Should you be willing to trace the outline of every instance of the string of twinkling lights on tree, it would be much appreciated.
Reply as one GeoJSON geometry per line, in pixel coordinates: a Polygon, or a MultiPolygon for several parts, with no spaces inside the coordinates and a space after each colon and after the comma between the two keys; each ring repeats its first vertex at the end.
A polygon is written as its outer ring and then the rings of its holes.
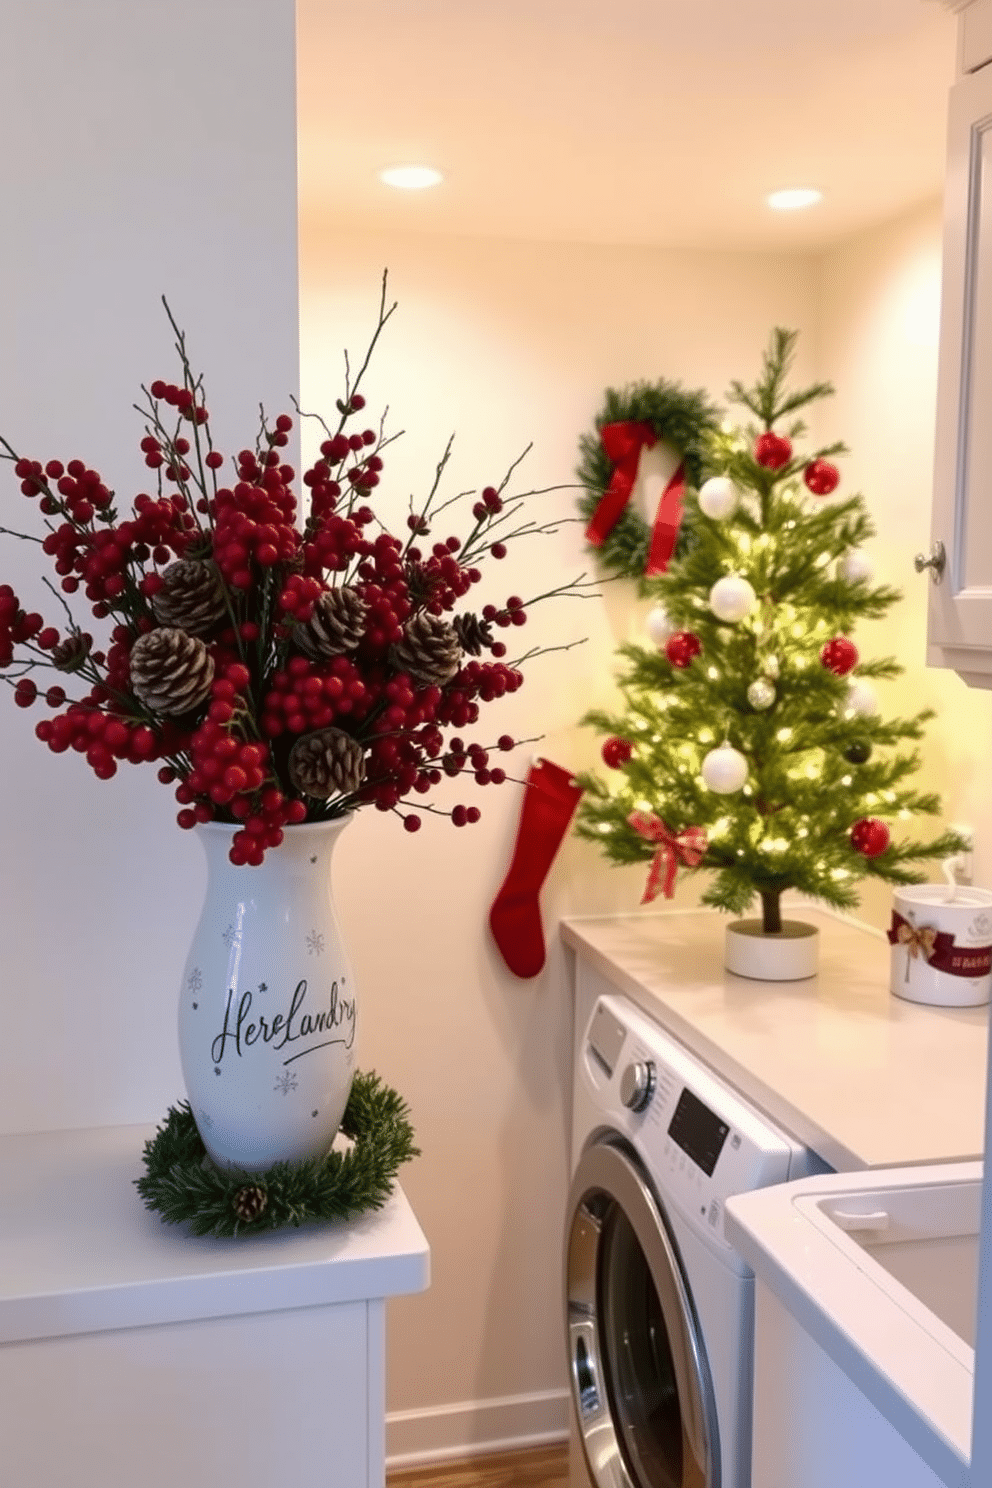
{"type": "Polygon", "coordinates": [[[938,797],[910,785],[921,761],[914,747],[932,713],[926,709],[907,719],[884,719],[875,686],[903,670],[892,658],[866,659],[850,636],[857,624],[881,617],[901,596],[893,587],[876,583],[865,546],[875,532],[863,496],[839,496],[841,443],[800,453],[806,427],[799,413],[834,390],[823,382],[793,392],[786,386],[796,334],[776,329],[753,387],[734,382],[729,397],[752,417],[745,426],[725,426],[708,439],[701,486],[686,493],[687,541],[664,575],[651,581],[646,643],[621,646],[620,709],[591,711],[583,721],[607,735],[602,754],[610,775],[586,774],[577,830],[617,863],[651,862],[654,882],[660,855],[688,870],[711,870],[702,902],[739,914],[759,895],[766,933],[781,928],[781,894],[791,888],[841,910],[857,905],[856,882],[869,876],[897,884],[921,881],[920,861],[944,859],[962,846],[953,831],[924,842],[893,834],[897,823],[940,812],[938,797]]]}

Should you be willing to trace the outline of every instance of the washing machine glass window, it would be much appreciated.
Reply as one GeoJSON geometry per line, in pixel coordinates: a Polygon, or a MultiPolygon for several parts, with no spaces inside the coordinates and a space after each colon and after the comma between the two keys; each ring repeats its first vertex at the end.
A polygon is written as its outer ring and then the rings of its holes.
{"type": "Polygon", "coordinates": [[[576,1171],[569,1208],[570,1222],[566,1252],[566,1297],[572,1388],[587,1463],[596,1488],[719,1488],[719,1471],[713,1392],[681,1266],[657,1200],[635,1155],[618,1143],[606,1139],[588,1148],[576,1171]]]}

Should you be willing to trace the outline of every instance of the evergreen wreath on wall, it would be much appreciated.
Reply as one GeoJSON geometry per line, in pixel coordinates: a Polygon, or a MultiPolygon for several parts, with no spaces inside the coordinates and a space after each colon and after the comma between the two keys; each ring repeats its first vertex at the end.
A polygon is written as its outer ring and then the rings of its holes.
{"type": "Polygon", "coordinates": [[[279,1163],[260,1175],[221,1169],[209,1161],[188,1102],[171,1108],[166,1121],[144,1148],[145,1174],[134,1182],[148,1209],[157,1210],[168,1224],[188,1223],[193,1234],[226,1238],[248,1233],[258,1233],[311,1220],[343,1220],[382,1207],[390,1195],[399,1166],[419,1154],[405,1101],[374,1073],[356,1072],[339,1131],[353,1144],[348,1149],[333,1148],[325,1157],[295,1164],[279,1163]]]}
{"type": "Polygon", "coordinates": [[[664,572],[669,558],[678,550],[684,486],[698,487],[702,476],[704,439],[719,428],[719,413],[703,390],[688,391],[679,384],[662,379],[655,382],[639,381],[620,389],[608,389],[593,429],[580,437],[580,462],[575,473],[584,490],[578,505],[587,524],[586,539],[596,548],[602,565],[612,576],[632,578],[644,589],[645,579],[664,572]],[[662,497],[653,526],[647,523],[630,501],[642,450],[662,440],[675,449],[681,462],[662,497]]]}

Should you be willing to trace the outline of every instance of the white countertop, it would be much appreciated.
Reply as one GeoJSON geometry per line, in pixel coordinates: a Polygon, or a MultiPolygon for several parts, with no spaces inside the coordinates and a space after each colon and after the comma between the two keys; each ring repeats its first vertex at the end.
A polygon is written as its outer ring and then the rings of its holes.
{"type": "Polygon", "coordinates": [[[722,966],[726,917],[708,909],[569,919],[562,926],[563,939],[582,959],[684,1043],[760,1109],[840,1171],[981,1158],[984,1138],[988,1008],[936,1008],[902,1001],[889,993],[889,944],[882,932],[804,905],[788,909],[790,915],[819,925],[822,935],[818,976],[798,982],[760,982],[732,975],[722,966]]]}
{"type": "Polygon", "coordinates": [[[399,1185],[383,1208],[348,1222],[319,1223],[236,1239],[197,1238],[146,1209],[132,1181],[143,1173],[142,1148],[155,1132],[155,1126],[128,1126],[0,1136],[0,1342],[338,1303],[422,1291],[429,1283],[429,1246],[399,1185]]]}

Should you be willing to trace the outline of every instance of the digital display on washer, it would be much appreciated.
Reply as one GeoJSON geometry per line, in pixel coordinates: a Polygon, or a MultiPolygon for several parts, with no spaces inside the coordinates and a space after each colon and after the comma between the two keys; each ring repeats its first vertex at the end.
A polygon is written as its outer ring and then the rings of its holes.
{"type": "Polygon", "coordinates": [[[676,1143],[708,1176],[712,1175],[729,1130],[728,1124],[721,1120],[688,1089],[683,1088],[667,1133],[676,1143]]]}

